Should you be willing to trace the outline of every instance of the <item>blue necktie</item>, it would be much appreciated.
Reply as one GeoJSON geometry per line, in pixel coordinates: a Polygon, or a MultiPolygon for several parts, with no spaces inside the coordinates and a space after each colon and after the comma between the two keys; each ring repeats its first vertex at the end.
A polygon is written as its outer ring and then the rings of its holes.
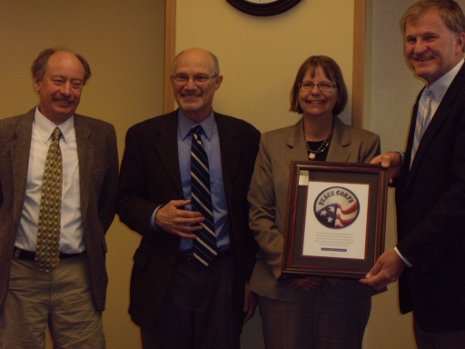
{"type": "Polygon", "coordinates": [[[411,156],[410,167],[412,164],[415,156],[420,143],[422,137],[427,127],[430,120],[430,107],[432,95],[432,91],[429,89],[425,89],[421,95],[418,107],[414,135],[413,143],[411,152],[411,156]]]}
{"type": "Polygon", "coordinates": [[[203,228],[197,232],[197,237],[194,241],[193,246],[194,257],[207,267],[210,263],[218,254],[213,216],[212,202],[211,199],[209,170],[208,158],[201,139],[201,135],[204,131],[200,125],[194,125],[191,131],[192,135],[191,158],[191,185],[192,209],[201,213],[205,219],[201,224],[203,228]]]}

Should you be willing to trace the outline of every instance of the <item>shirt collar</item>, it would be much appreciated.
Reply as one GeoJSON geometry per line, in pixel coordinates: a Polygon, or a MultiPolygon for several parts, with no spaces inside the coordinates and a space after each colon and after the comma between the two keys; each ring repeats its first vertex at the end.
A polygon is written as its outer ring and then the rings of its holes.
{"type": "Polygon", "coordinates": [[[464,63],[464,58],[458,64],[447,73],[427,87],[432,91],[433,97],[436,101],[441,101],[447,91],[447,90],[458,73],[464,63]]]}
{"type": "Polygon", "coordinates": [[[47,143],[56,127],[59,127],[62,134],[62,139],[65,143],[69,143],[71,141],[75,138],[74,127],[74,115],[66,120],[62,123],[60,125],[56,125],[45,116],[41,113],[38,107],[36,107],[34,118],[34,126],[43,142],[47,143]]]}
{"type": "MultiPolygon", "coordinates": [[[[182,141],[188,136],[190,132],[192,127],[197,124],[185,115],[181,109],[178,110],[178,128],[182,141]]],[[[211,140],[213,133],[215,122],[214,115],[212,111],[200,124],[202,127],[206,137],[209,140],[211,140]]]]}

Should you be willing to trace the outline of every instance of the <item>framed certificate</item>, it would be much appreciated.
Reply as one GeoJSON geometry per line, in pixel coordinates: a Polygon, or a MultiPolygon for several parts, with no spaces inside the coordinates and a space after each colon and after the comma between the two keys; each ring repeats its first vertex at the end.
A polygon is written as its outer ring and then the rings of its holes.
{"type": "Polygon", "coordinates": [[[325,162],[292,162],[289,184],[289,197],[286,224],[287,230],[285,241],[283,263],[283,275],[302,274],[352,278],[362,278],[372,267],[384,248],[385,222],[388,180],[387,169],[377,165],[325,162]]]}

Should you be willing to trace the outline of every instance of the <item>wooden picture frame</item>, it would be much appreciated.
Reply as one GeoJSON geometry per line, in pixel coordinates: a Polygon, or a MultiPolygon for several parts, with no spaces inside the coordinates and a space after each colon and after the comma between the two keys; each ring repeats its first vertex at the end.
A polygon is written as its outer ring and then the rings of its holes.
{"type": "Polygon", "coordinates": [[[287,232],[285,240],[283,262],[283,275],[294,275],[298,274],[353,278],[362,278],[372,267],[384,248],[386,210],[388,179],[387,169],[376,165],[346,163],[316,162],[292,162],[289,186],[289,197],[286,224],[287,232]]]}

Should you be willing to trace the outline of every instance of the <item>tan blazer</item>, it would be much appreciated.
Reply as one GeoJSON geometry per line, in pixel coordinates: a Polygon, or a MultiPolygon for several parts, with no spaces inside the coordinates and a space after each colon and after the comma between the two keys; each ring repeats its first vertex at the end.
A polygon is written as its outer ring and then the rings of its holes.
{"type": "MultiPolygon", "coordinates": [[[[282,256],[285,227],[288,183],[291,161],[303,161],[308,160],[302,118],[297,124],[263,134],[248,196],[251,205],[249,223],[260,249],[250,284],[253,290],[261,296],[287,301],[295,300],[301,292],[290,288],[287,280],[280,280],[282,256]]],[[[327,161],[336,162],[368,162],[380,152],[380,141],[378,136],[368,131],[345,125],[335,116],[334,128],[332,139],[328,152],[327,161]]],[[[336,300],[358,298],[372,294],[373,290],[352,280],[334,279],[325,279],[321,287],[328,297],[336,300]]]]}
{"type": "MultiPolygon", "coordinates": [[[[104,309],[107,280],[105,265],[106,246],[105,241],[105,234],[112,222],[114,215],[118,181],[118,161],[115,130],[113,126],[105,122],[80,115],[75,115],[75,128],[78,152],[80,187],[81,211],[85,245],[90,269],[90,285],[96,310],[100,311],[104,309]]],[[[35,108],[24,114],[0,120],[0,278],[0,307],[3,302],[7,293],[10,274],[10,265],[13,254],[16,235],[18,228],[24,200],[34,114],[35,108]]]]}

